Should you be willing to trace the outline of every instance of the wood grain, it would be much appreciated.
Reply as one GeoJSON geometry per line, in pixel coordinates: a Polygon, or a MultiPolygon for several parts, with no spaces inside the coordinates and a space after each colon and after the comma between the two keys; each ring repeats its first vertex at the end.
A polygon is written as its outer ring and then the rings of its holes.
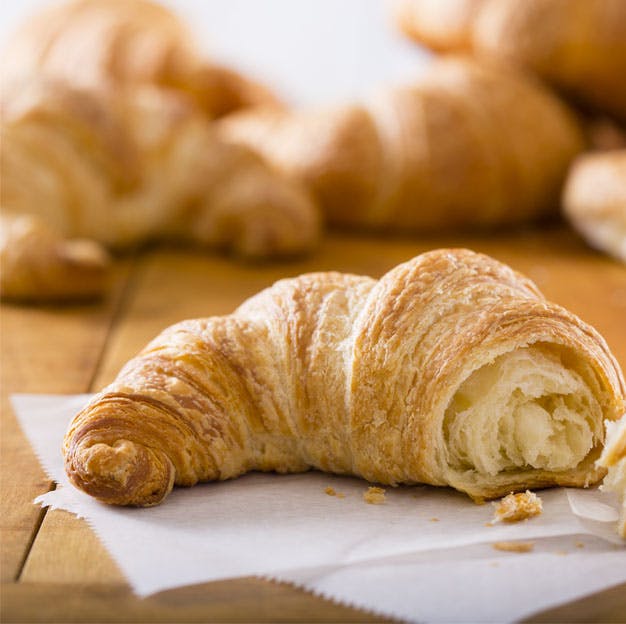
{"type": "Polygon", "coordinates": [[[16,420],[9,403],[9,395],[13,393],[78,393],[87,391],[98,364],[113,316],[119,305],[122,291],[130,269],[129,260],[117,266],[112,292],[103,304],[38,308],[3,305],[0,316],[0,339],[2,347],[0,374],[2,390],[1,402],[2,406],[0,468],[1,479],[0,490],[3,507],[1,518],[2,544],[0,564],[3,582],[16,579],[25,560],[35,530],[38,526],[42,515],[41,509],[31,503],[36,496],[49,490],[52,485],[42,470],[16,420]]]}
{"type": "MultiPolygon", "coordinates": [[[[246,298],[282,277],[313,271],[339,270],[378,277],[395,265],[431,248],[442,247],[467,247],[492,255],[534,278],[547,297],[578,314],[603,334],[622,366],[626,368],[626,268],[585,248],[573,234],[557,229],[491,236],[466,236],[421,240],[335,234],[327,238],[315,256],[285,264],[248,265],[191,250],[157,249],[146,251],[134,266],[124,298],[112,298],[105,306],[60,310],[3,309],[3,369],[13,369],[2,382],[9,392],[79,392],[102,387],[116,375],[120,367],[163,328],[182,319],[229,313],[246,298]]],[[[143,601],[133,596],[114,562],[85,523],[62,511],[48,512],[25,559],[37,522],[37,511],[29,501],[50,486],[9,413],[5,446],[3,439],[3,474],[6,468],[9,498],[16,505],[3,520],[16,533],[3,536],[3,580],[13,580],[25,560],[19,581],[2,587],[2,621],[94,622],[99,621],[158,622],[207,621],[378,621],[361,612],[332,604],[291,587],[252,579],[212,583],[164,592],[143,601]],[[20,538],[14,552],[7,556],[9,574],[4,575],[5,550],[14,537],[20,538]],[[43,612],[36,605],[48,605],[43,612]]],[[[626,585],[548,612],[550,621],[572,621],[582,612],[587,620],[618,621],[626,611],[626,585]]],[[[531,619],[546,622],[544,614],[531,619]]]]}

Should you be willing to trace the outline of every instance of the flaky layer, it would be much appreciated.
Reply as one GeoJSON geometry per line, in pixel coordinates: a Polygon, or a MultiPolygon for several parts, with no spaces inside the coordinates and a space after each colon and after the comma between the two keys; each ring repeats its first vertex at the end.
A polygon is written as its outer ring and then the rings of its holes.
{"type": "Polygon", "coordinates": [[[66,468],[72,481],[89,493],[110,503],[143,505],[158,502],[174,484],[191,485],[199,481],[233,478],[250,470],[293,472],[314,468],[333,473],[357,475],[381,484],[420,483],[452,486],[478,499],[553,484],[584,486],[598,480],[604,473],[593,466],[603,444],[602,421],[617,419],[624,409],[624,382],[616,362],[599,334],[567,311],[545,301],[532,282],[490,258],[464,250],[443,250],[427,253],[393,269],[379,280],[336,273],[317,273],[281,281],[247,301],[232,315],[184,322],[167,329],[121,371],[119,377],[73,420],[65,439],[66,468]]]}

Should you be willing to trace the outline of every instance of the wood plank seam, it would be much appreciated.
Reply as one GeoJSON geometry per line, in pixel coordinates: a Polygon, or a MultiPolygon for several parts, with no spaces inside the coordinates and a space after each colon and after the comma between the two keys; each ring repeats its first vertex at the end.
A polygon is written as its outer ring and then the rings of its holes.
{"type": "Polygon", "coordinates": [[[110,336],[114,333],[116,327],[122,318],[125,312],[129,309],[133,288],[137,284],[138,280],[140,266],[143,264],[143,255],[135,253],[130,257],[130,267],[124,284],[118,297],[118,304],[111,316],[106,332],[106,338],[103,344],[103,347],[96,362],[87,386],[86,392],[93,392],[95,382],[98,377],[107,353],[110,336]]]}
{"type": "MultiPolygon", "coordinates": [[[[41,507],[29,542],[25,551],[24,556],[17,570],[14,581],[19,582],[23,571],[35,541],[49,508],[47,507],[41,507]]],[[[52,481],[51,482],[48,492],[54,491],[56,488],[56,482],[52,481]]]]}
{"type": "MultiPolygon", "coordinates": [[[[97,377],[107,350],[108,339],[112,334],[117,324],[122,317],[124,312],[128,309],[132,294],[132,289],[136,282],[138,273],[139,263],[138,255],[135,253],[129,258],[130,266],[122,287],[117,297],[117,304],[111,316],[105,332],[106,337],[85,389],[86,392],[92,392],[94,383],[97,377]]],[[[15,577],[15,582],[20,582],[22,575],[38,536],[49,508],[46,507],[41,509],[36,522],[30,539],[23,558],[20,564],[15,577]]],[[[54,491],[57,486],[56,482],[51,481],[51,485],[48,491],[54,491]]]]}

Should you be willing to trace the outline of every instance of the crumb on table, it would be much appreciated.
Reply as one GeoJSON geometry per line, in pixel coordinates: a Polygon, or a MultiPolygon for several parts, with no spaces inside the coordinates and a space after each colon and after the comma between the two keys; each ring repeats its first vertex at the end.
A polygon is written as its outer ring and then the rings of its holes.
{"type": "Polygon", "coordinates": [[[329,486],[327,486],[324,491],[327,495],[336,497],[341,499],[345,498],[345,494],[338,492],[333,488],[329,486]]]}
{"type": "Polygon", "coordinates": [[[494,522],[517,522],[541,514],[542,510],[542,500],[534,493],[528,490],[526,492],[514,494],[512,492],[496,504],[494,522]]]}
{"type": "Polygon", "coordinates": [[[530,542],[518,542],[502,541],[493,543],[493,548],[501,551],[521,553],[529,552],[533,550],[534,544],[530,542]]]}
{"type": "Polygon", "coordinates": [[[379,487],[370,486],[367,491],[363,495],[363,499],[369,504],[383,504],[385,501],[385,489],[379,487]]]}

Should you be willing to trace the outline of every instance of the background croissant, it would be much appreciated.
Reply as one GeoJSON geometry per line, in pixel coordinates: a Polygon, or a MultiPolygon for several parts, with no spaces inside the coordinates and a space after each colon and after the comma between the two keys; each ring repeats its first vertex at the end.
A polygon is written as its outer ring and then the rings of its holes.
{"type": "Polygon", "coordinates": [[[147,86],[103,92],[75,90],[62,83],[32,81],[5,104],[2,126],[3,211],[14,214],[34,214],[67,236],[87,237],[113,247],[125,247],[156,239],[190,241],[231,250],[248,257],[292,254],[310,249],[317,239],[319,222],[316,208],[304,190],[274,171],[254,151],[222,141],[192,103],[164,89],[147,86]]]}
{"type": "Polygon", "coordinates": [[[398,20],[401,27],[411,38],[438,51],[467,51],[479,56],[508,62],[536,74],[565,94],[583,105],[611,114],[626,123],[626,4],[621,0],[483,0],[402,0],[398,5],[398,20]]]}
{"type": "Polygon", "coordinates": [[[190,98],[212,119],[242,107],[264,104],[278,105],[278,100],[267,88],[231,70],[208,62],[200,52],[190,31],[177,16],[161,5],[145,0],[71,0],[52,4],[26,20],[10,39],[3,52],[1,68],[4,83],[20,85],[33,77],[41,77],[66,83],[74,87],[100,90],[147,84],[178,91],[190,98]]]}
{"type": "Polygon", "coordinates": [[[329,222],[342,225],[396,230],[433,231],[465,226],[488,226],[524,223],[556,212],[563,179],[571,160],[584,146],[578,125],[566,107],[538,84],[511,71],[459,59],[434,62],[425,77],[411,85],[385,91],[368,104],[292,113],[284,110],[254,110],[233,115],[218,123],[222,136],[253,146],[286,172],[305,183],[319,201],[329,222]]]}
{"type": "Polygon", "coordinates": [[[603,443],[603,420],[615,420],[623,413],[625,386],[619,367],[600,336],[571,313],[544,300],[532,282],[491,258],[460,249],[429,252],[391,270],[379,280],[338,273],[317,273],[281,281],[247,301],[233,315],[188,321],[170,327],[147,346],[71,423],[64,442],[66,469],[73,484],[104,502],[148,506],[162,501],[174,484],[190,486],[199,481],[232,478],[251,470],[295,472],[313,468],[341,474],[352,474],[382,484],[417,483],[449,485],[477,499],[495,497],[514,490],[554,485],[588,486],[605,473],[595,466],[603,443]]]}

